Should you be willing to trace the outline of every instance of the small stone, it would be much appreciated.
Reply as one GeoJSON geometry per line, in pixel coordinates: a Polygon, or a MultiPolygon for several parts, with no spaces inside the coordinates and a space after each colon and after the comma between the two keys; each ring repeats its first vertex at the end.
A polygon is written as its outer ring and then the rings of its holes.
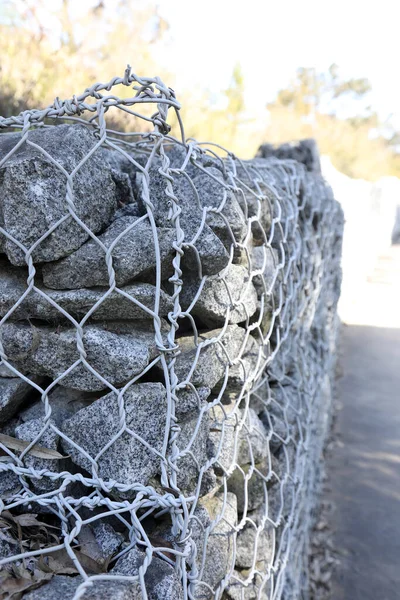
{"type": "Polygon", "coordinates": [[[0,496],[2,500],[4,500],[17,494],[19,490],[23,487],[19,478],[13,471],[9,470],[0,470],[0,496]]]}
{"type": "Polygon", "coordinates": [[[192,536],[197,548],[197,555],[196,559],[200,580],[195,587],[193,597],[197,600],[208,600],[214,597],[214,593],[209,589],[215,590],[223,579],[233,566],[233,560],[236,534],[237,514],[236,499],[233,494],[228,493],[200,499],[194,513],[195,519],[191,519],[192,536]]]}
{"type": "MultiPolygon", "coordinates": [[[[122,484],[132,485],[139,484],[146,485],[151,477],[159,473],[161,457],[154,452],[161,453],[167,420],[167,408],[166,389],[159,383],[145,383],[130,386],[124,393],[123,398],[127,431],[123,432],[97,460],[99,476],[106,480],[114,480],[122,484]],[[129,430],[144,440],[150,448],[132,435],[129,430]]],[[[118,400],[115,394],[111,392],[80,411],[62,424],[62,432],[84,450],[94,459],[113,437],[122,430],[123,424],[119,413],[118,400]]],[[[62,439],[62,446],[76,464],[88,471],[92,471],[91,461],[67,441],[62,439]]]]}
{"type": "Polygon", "coordinates": [[[120,533],[116,532],[110,524],[103,521],[97,521],[92,524],[92,528],[96,540],[102,552],[103,558],[108,558],[116,553],[124,541],[124,536],[120,533]]]}
{"type": "MultiPolygon", "coordinates": [[[[183,593],[182,584],[176,572],[172,566],[160,558],[153,556],[151,561],[146,570],[144,578],[148,600],[183,600],[183,593]]],[[[135,547],[119,558],[110,573],[114,575],[129,576],[134,576],[138,575],[140,567],[142,566],[145,558],[145,554],[135,547]]]]}
{"type": "MultiPolygon", "coordinates": [[[[184,235],[184,244],[190,244],[196,235],[196,240],[194,244],[199,254],[203,273],[208,275],[215,274],[224,268],[229,263],[229,256],[225,248],[229,248],[236,240],[231,235],[224,219],[219,214],[208,212],[204,223],[203,214],[205,207],[218,209],[224,197],[224,187],[217,183],[218,190],[209,195],[210,178],[194,167],[197,171],[197,175],[191,182],[183,175],[174,174],[174,178],[172,183],[173,191],[180,209],[179,223],[184,235]],[[199,188],[195,191],[194,186],[197,182],[199,188]]],[[[167,182],[166,178],[160,174],[157,167],[151,167],[149,173],[150,178],[149,183],[150,198],[154,209],[154,216],[156,224],[160,227],[171,227],[172,222],[171,199],[166,195],[167,182]]],[[[241,241],[245,235],[247,227],[243,214],[231,191],[228,191],[226,201],[222,213],[228,220],[233,230],[233,236],[237,235],[237,241],[241,241]]],[[[182,262],[186,269],[192,271],[196,268],[196,261],[191,249],[184,247],[185,253],[182,262]]],[[[142,176],[139,176],[139,187],[142,187],[142,176]]],[[[221,179],[221,172],[213,168],[218,174],[221,179]]]]}
{"type": "MultiPolygon", "coordinates": [[[[59,435],[50,426],[55,424],[51,419],[46,423],[44,418],[40,418],[28,421],[16,427],[15,436],[19,439],[27,442],[31,442],[35,440],[36,444],[51,450],[57,450],[59,435]],[[38,437],[45,426],[46,428],[42,434],[38,437]]],[[[28,453],[23,458],[24,465],[28,468],[32,468],[36,471],[45,470],[58,473],[59,469],[60,461],[56,459],[47,459],[35,457],[28,453]]],[[[45,475],[41,477],[29,476],[29,478],[36,489],[42,492],[47,492],[57,488],[59,484],[56,480],[54,481],[45,475]]]]}
{"type": "MultiPolygon", "coordinates": [[[[5,352],[11,363],[22,371],[57,378],[63,375],[80,357],[77,347],[77,331],[73,328],[60,328],[54,330],[50,327],[38,327],[22,324],[5,323],[0,333],[5,352]]],[[[129,380],[144,369],[149,362],[155,342],[150,329],[147,333],[137,331],[133,324],[128,333],[122,332],[118,334],[95,325],[84,327],[83,338],[83,345],[87,355],[86,360],[100,375],[112,384],[121,384],[129,380]]],[[[67,375],[58,381],[61,386],[90,391],[106,389],[107,385],[87,369],[83,364],[79,364],[67,375]]]]}
{"type": "Polygon", "coordinates": [[[177,339],[181,352],[176,359],[175,368],[176,375],[181,382],[188,380],[195,386],[213,388],[224,376],[230,360],[233,362],[240,352],[241,346],[245,337],[245,330],[236,325],[228,325],[221,337],[222,330],[217,329],[200,334],[198,338],[198,344],[196,348],[194,337],[191,334],[177,339]],[[198,347],[201,343],[207,343],[198,351],[198,347]],[[214,338],[218,338],[221,336],[219,340],[211,341],[214,338]]]}
{"type": "Polygon", "coordinates": [[[273,294],[278,296],[277,289],[282,276],[282,266],[280,271],[278,267],[280,264],[278,251],[264,245],[262,246],[257,246],[252,248],[251,256],[253,276],[253,283],[257,291],[258,299],[264,294],[266,302],[273,294]],[[261,274],[254,275],[254,271],[260,271],[261,274]]]}
{"type": "Polygon", "coordinates": [[[252,466],[250,465],[242,465],[234,470],[228,480],[228,490],[235,494],[237,498],[238,513],[244,513],[246,510],[251,511],[256,509],[266,502],[267,490],[269,488],[277,483],[277,479],[274,473],[280,473],[279,462],[271,453],[268,459],[264,460],[259,463],[255,463],[251,476],[249,476],[252,466]]]}
{"type": "Polygon", "coordinates": [[[269,455],[269,450],[266,438],[266,432],[262,422],[254,410],[250,408],[246,414],[246,417],[240,430],[237,461],[239,465],[259,463],[267,459],[269,455]]]}
{"type": "MultiPolygon", "coordinates": [[[[156,251],[152,228],[148,220],[138,221],[137,216],[123,216],[115,219],[104,233],[98,236],[98,240],[108,249],[120,235],[125,234],[113,247],[111,255],[117,285],[122,286],[143,275],[156,266],[156,251]]],[[[90,240],[73,253],[57,262],[43,265],[43,280],[46,287],[60,290],[109,285],[110,280],[106,260],[106,254],[97,241],[90,240]]],[[[172,228],[157,228],[157,235],[161,264],[165,277],[172,273],[172,261],[176,253],[173,247],[176,233],[172,228]]]]}
{"type": "MultiPolygon", "coordinates": [[[[34,387],[27,383],[22,379],[18,377],[2,377],[0,380],[0,423],[4,423],[15,415],[29,394],[35,391],[34,387]]],[[[32,379],[37,383],[37,377],[32,379]]]]}
{"type": "Polygon", "coordinates": [[[80,545],[80,551],[102,565],[107,566],[109,562],[116,553],[119,548],[124,541],[123,535],[116,532],[110,524],[103,521],[97,521],[91,524],[83,526],[78,536],[78,540],[80,545]]]}
{"type": "MultiPolygon", "coordinates": [[[[156,287],[148,283],[134,283],[120,288],[107,295],[109,288],[103,287],[63,290],[54,290],[45,287],[39,282],[34,285],[49,298],[70,315],[79,320],[87,314],[98,301],[104,299],[91,316],[91,320],[131,320],[151,318],[151,314],[146,309],[154,311],[156,295],[156,287]],[[141,303],[144,307],[138,306],[137,302],[141,303]]],[[[2,284],[0,292],[0,317],[5,316],[27,290],[27,274],[25,270],[13,268],[0,262],[0,280],[2,284]]],[[[67,319],[62,312],[39,293],[35,291],[31,291],[21,304],[10,314],[9,319],[20,319],[35,318],[52,321],[58,321],[67,319]]],[[[173,307],[171,299],[161,288],[158,316],[166,316],[173,307]]]]}
{"type": "MultiPolygon", "coordinates": [[[[257,295],[247,269],[243,266],[231,264],[222,274],[207,278],[201,289],[200,294],[190,313],[199,319],[206,327],[222,326],[226,323],[239,323],[253,316],[257,308],[257,295]]],[[[180,301],[184,311],[190,306],[199,291],[201,282],[197,280],[185,281],[180,296],[180,301]]]]}
{"type": "MultiPolygon", "coordinates": [[[[194,493],[197,485],[200,471],[207,461],[207,442],[210,426],[210,421],[207,403],[204,398],[204,390],[208,392],[207,388],[201,388],[201,393],[198,395],[203,397],[200,401],[200,405],[196,410],[191,409],[185,413],[180,412],[177,423],[180,429],[176,442],[179,452],[179,456],[176,462],[178,468],[177,477],[177,485],[188,493],[194,493]]],[[[195,392],[191,392],[191,395],[196,396],[195,392]]],[[[182,403],[180,403],[180,410],[182,410],[182,403]]],[[[179,394],[181,399],[182,393],[179,394]]],[[[192,401],[196,401],[195,397],[192,401]]]]}
{"type": "Polygon", "coordinates": [[[316,174],[321,173],[321,167],[318,147],[315,140],[312,138],[305,139],[296,141],[275,146],[271,144],[264,144],[259,147],[257,156],[263,158],[275,157],[282,160],[288,159],[295,160],[305,165],[308,171],[316,174]]]}
{"type": "Polygon", "coordinates": [[[209,207],[219,212],[208,212],[208,223],[213,230],[228,248],[236,242],[242,242],[247,232],[247,223],[239,203],[232,190],[225,187],[220,171],[214,167],[208,167],[205,172],[201,172],[192,180],[197,190],[200,202],[203,208],[209,207]]]}
{"type": "MultiPolygon", "coordinates": [[[[98,394],[56,386],[48,397],[49,408],[51,409],[51,418],[59,427],[68,418],[72,416],[81,409],[89,405],[98,398],[98,394]]],[[[19,413],[20,418],[25,422],[35,419],[44,418],[46,408],[45,403],[41,400],[35,402],[19,413]]]]}
{"type": "MultiPolygon", "coordinates": [[[[116,580],[100,581],[96,581],[86,589],[83,598],[85,600],[142,600],[142,597],[139,584],[135,582],[124,582],[116,580]]],[[[23,600],[72,600],[79,585],[83,583],[83,579],[79,576],[75,577],[60,575],[54,575],[49,582],[23,595],[23,600]]]]}
{"type": "Polygon", "coordinates": [[[236,462],[237,449],[238,443],[240,414],[237,410],[231,412],[221,405],[218,404],[210,408],[210,416],[211,422],[207,445],[209,459],[214,461],[214,467],[216,471],[222,473],[230,470],[236,462]]]}
{"type": "Polygon", "coordinates": [[[251,335],[248,335],[245,347],[237,357],[236,363],[229,368],[229,377],[227,381],[221,380],[214,391],[220,391],[223,387],[225,395],[229,397],[233,396],[234,398],[242,395],[253,387],[254,382],[258,380],[264,370],[268,354],[268,346],[264,346],[262,338],[258,341],[251,335]]]}
{"type": "Polygon", "coordinates": [[[272,566],[274,555],[274,543],[273,528],[265,516],[263,508],[255,511],[248,511],[246,517],[246,522],[243,528],[237,533],[236,548],[236,556],[235,567],[239,569],[249,569],[254,567],[261,571],[267,572],[272,566]]]}
{"type": "MultiPolygon", "coordinates": [[[[39,128],[29,131],[27,140],[9,157],[0,170],[0,209],[5,230],[28,249],[60,219],[69,214],[66,198],[67,180],[60,167],[71,173],[88,155],[99,141],[88,128],[81,125],[59,125],[52,127],[39,128]],[[58,163],[58,167],[46,156],[27,142],[33,142],[45,150],[58,163]]],[[[102,158],[102,153],[96,150],[82,165],[73,177],[73,201],[76,214],[93,233],[97,233],[109,223],[117,207],[117,194],[110,167],[102,158]]],[[[78,248],[88,239],[89,235],[71,216],[63,222],[36,247],[32,254],[34,262],[52,261],[67,255],[78,248]]],[[[20,132],[0,135],[0,153],[3,157],[13,150],[22,137],[20,132]]],[[[5,242],[5,250],[10,261],[17,266],[26,264],[24,254],[15,243],[8,238],[5,242]]]]}
{"type": "MultiPolygon", "coordinates": [[[[229,585],[224,592],[223,600],[270,600],[271,596],[271,575],[266,573],[264,578],[257,572],[249,582],[248,580],[251,570],[241,570],[243,571],[234,570],[232,574],[231,581],[229,585]]],[[[261,565],[260,569],[262,572],[263,568],[261,565]]]]}

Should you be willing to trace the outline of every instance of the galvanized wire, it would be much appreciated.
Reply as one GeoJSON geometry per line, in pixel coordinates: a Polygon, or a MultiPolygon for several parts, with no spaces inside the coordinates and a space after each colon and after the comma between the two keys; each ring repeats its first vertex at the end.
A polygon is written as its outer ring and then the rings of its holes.
{"type": "MultiPolygon", "coordinates": [[[[85,598],[101,582],[107,582],[112,597],[117,583],[124,583],[127,597],[137,598],[137,581],[143,598],[163,598],[146,575],[153,560],[162,560],[174,573],[176,598],[275,599],[307,598],[307,544],[319,482],[319,464],[330,413],[330,394],[337,327],[336,307],[340,288],[340,256],[343,221],[341,210],[321,176],[295,161],[272,158],[243,161],[216,144],[186,140],[175,93],[157,78],[138,77],[128,68],[123,77],[91,86],[80,96],[6,119],[0,117],[0,129],[21,131],[19,142],[0,159],[0,169],[7,169],[8,162],[22,147],[33,148],[65,181],[65,213],[28,248],[2,224],[0,234],[24,253],[26,289],[0,319],[0,333],[9,323],[21,323],[19,312],[32,294],[57,310],[61,321],[75,331],[77,359],[55,377],[36,379],[9,356],[0,336],[1,364],[38,392],[43,406],[43,427],[21,453],[0,444],[6,458],[0,464],[0,473],[16,475],[19,488],[2,500],[1,509],[13,514],[32,512],[59,524],[59,544],[9,554],[0,560],[5,570],[12,564],[29,564],[33,573],[38,559],[65,549],[80,577],[70,598],[85,598]],[[101,296],[83,316],[72,314],[44,290],[35,253],[51,235],[72,219],[103,252],[109,281],[101,296]],[[76,176],[99,150],[118,153],[137,174],[135,186],[143,213],[107,246],[76,212],[76,176]],[[109,299],[114,293],[141,309],[155,349],[145,368],[122,383],[109,380],[90,363],[86,334],[98,309],[109,299]],[[99,397],[113,391],[117,410],[116,434],[109,436],[105,422],[104,446],[93,455],[70,437],[52,418],[52,391],[70,387],[68,377],[82,367],[98,382],[99,397]],[[150,226],[155,258],[153,268],[144,279],[155,287],[153,303],[150,308],[117,284],[115,247],[143,224],[150,226]],[[159,382],[165,387],[166,405],[158,447],[152,447],[127,419],[126,394],[142,383],[159,382]],[[87,127],[96,142],[71,171],[31,138],[33,131],[58,126],[59,122],[87,127]],[[123,435],[150,451],[148,460],[157,464],[156,476],[144,482],[129,482],[106,475],[98,463],[123,435]],[[98,522],[108,522],[123,535],[123,541],[112,557],[108,570],[95,574],[80,561],[81,531],[98,522]],[[28,457],[35,444],[42,445],[46,431],[53,435],[86,458],[84,469],[67,461],[65,469],[37,467],[28,457]],[[212,231],[223,237],[227,256],[224,267],[215,276],[205,272],[199,240],[212,223],[212,231]],[[211,326],[199,309],[207,285],[225,289],[225,313],[211,326]],[[142,564],[129,575],[109,571],[134,548],[140,549],[142,564]],[[160,246],[160,222],[174,231],[170,264],[167,273],[160,246]],[[123,133],[107,128],[107,118],[115,111],[124,111],[132,129],[123,133]],[[216,384],[212,382],[205,401],[202,396],[206,382],[198,383],[200,368],[212,373],[216,363],[223,364],[216,384]],[[194,398],[189,429],[181,408],[181,393],[191,393],[194,398]],[[171,137],[167,110],[174,109],[183,139],[171,137]],[[244,277],[241,289],[236,289],[230,278],[236,266],[243,267],[244,277]],[[139,117],[153,126],[151,133],[135,133],[135,122],[139,117]],[[240,236],[229,212],[232,201],[242,217],[240,236]],[[154,176],[162,180],[164,206],[154,196],[154,176]],[[169,293],[171,308],[166,315],[160,313],[161,295],[169,293]],[[182,369],[187,339],[191,338],[190,368],[182,369]],[[120,85],[134,88],[134,96],[120,99],[117,89],[120,85]],[[189,207],[182,199],[182,189],[191,191],[196,201],[189,207]],[[141,113],[141,106],[155,103],[157,110],[151,117],[141,113]],[[211,194],[218,194],[218,204],[199,186],[211,181],[211,194]],[[197,473],[188,486],[181,483],[193,468],[197,473]],[[185,295],[194,280],[198,286],[188,302],[185,295]],[[257,309],[248,303],[257,285],[257,309]],[[51,484],[48,492],[34,484],[45,480],[51,484]],[[223,575],[212,563],[225,562],[223,575]],[[195,256],[188,271],[186,260],[188,255],[195,256]],[[241,339],[235,344],[228,342],[234,334],[241,339]]],[[[135,336],[135,320],[128,324],[135,336]]]]}

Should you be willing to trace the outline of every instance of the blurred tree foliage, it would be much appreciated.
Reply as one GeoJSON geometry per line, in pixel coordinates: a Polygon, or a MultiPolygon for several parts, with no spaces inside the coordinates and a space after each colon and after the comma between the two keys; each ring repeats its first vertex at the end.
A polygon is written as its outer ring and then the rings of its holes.
{"type": "Polygon", "coordinates": [[[286,88],[279,91],[275,100],[267,105],[270,115],[270,122],[265,138],[274,143],[310,137],[315,137],[323,154],[328,154],[336,168],[351,177],[373,180],[384,175],[393,175],[400,176],[400,155],[395,151],[400,137],[394,132],[380,123],[378,117],[369,104],[371,87],[369,81],[364,78],[342,79],[337,65],[333,64],[326,73],[317,72],[314,68],[299,68],[295,77],[286,88]]]}
{"type": "MultiPolygon", "coordinates": [[[[165,38],[168,26],[151,0],[1,0],[0,8],[0,115],[10,116],[28,108],[40,108],[53,103],[55,90],[60,98],[69,98],[84,91],[87,86],[97,81],[108,81],[114,74],[122,75],[128,59],[143,75],[158,75],[170,85],[177,87],[186,135],[202,140],[212,140],[244,157],[252,157],[262,141],[277,143],[312,136],[317,139],[322,153],[330,155],[335,167],[350,176],[373,179],[383,175],[400,175],[400,134],[380,121],[370,105],[370,84],[366,78],[342,79],[337,65],[332,65],[324,74],[312,68],[299,68],[289,86],[279,91],[274,101],[268,104],[264,116],[265,126],[260,115],[251,118],[246,114],[244,77],[239,63],[234,67],[230,83],[224,91],[208,90],[206,81],[203,89],[183,90],[180,82],[175,82],[174,73],[160,70],[155,51],[165,38]]],[[[149,129],[145,122],[136,119],[134,125],[125,112],[114,110],[109,113],[108,126],[144,130],[149,129]]],[[[121,86],[116,93],[124,97],[132,94],[132,90],[121,86]]],[[[173,134],[179,135],[179,129],[172,113],[173,134]]],[[[152,105],[148,111],[149,116],[155,111],[152,105]]]]}
{"type": "MultiPolygon", "coordinates": [[[[139,54],[136,61],[141,66],[141,74],[159,74],[168,80],[167,74],[159,72],[153,56],[152,47],[162,36],[168,26],[158,13],[156,8],[139,0],[116,0],[111,8],[106,1],[101,0],[80,2],[78,11],[76,0],[12,0],[2,4],[0,16],[0,112],[1,116],[9,116],[27,108],[39,108],[51,104],[54,99],[53,95],[56,90],[60,98],[70,98],[83,92],[89,85],[98,81],[107,81],[116,74],[122,76],[130,53],[126,48],[134,48],[139,54]]],[[[132,94],[132,89],[120,87],[118,94],[125,97],[132,94]]],[[[122,116],[115,111],[112,116],[116,126],[122,116]]]]}

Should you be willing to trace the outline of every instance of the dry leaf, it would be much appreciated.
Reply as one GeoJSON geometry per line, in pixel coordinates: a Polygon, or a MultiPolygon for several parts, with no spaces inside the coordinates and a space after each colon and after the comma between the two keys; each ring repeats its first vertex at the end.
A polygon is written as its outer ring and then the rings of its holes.
{"type": "MultiPolygon", "coordinates": [[[[46,570],[56,574],[74,574],[78,573],[74,563],[65,549],[62,549],[43,556],[39,561],[38,565],[42,571],[47,571],[46,570]]],[[[74,554],[85,571],[92,574],[100,574],[106,572],[106,567],[96,562],[95,560],[79,551],[74,550],[74,554]]]]}
{"type": "Polygon", "coordinates": [[[14,577],[7,571],[3,569],[0,573],[1,590],[0,593],[0,600],[20,600],[25,592],[35,589],[51,579],[53,575],[52,573],[45,573],[40,571],[36,571],[28,576],[18,576],[14,577]]]}
{"type": "MultiPolygon", "coordinates": [[[[55,450],[49,449],[38,445],[34,445],[30,450],[28,454],[30,454],[38,458],[51,459],[62,459],[67,458],[55,450]]],[[[4,434],[0,434],[0,442],[9,449],[14,450],[21,452],[25,450],[29,446],[31,442],[24,441],[4,434]]]]}

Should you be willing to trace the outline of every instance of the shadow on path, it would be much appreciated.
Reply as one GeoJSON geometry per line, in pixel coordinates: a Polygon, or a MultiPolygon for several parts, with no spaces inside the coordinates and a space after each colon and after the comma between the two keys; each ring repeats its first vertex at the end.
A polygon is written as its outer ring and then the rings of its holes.
{"type": "Polygon", "coordinates": [[[343,406],[338,415],[336,427],[341,445],[328,460],[327,466],[331,490],[330,495],[336,506],[334,519],[335,545],[341,556],[341,564],[335,573],[332,600],[400,600],[400,329],[382,328],[352,325],[343,327],[342,346],[342,363],[343,377],[339,380],[338,395],[343,406]]]}

